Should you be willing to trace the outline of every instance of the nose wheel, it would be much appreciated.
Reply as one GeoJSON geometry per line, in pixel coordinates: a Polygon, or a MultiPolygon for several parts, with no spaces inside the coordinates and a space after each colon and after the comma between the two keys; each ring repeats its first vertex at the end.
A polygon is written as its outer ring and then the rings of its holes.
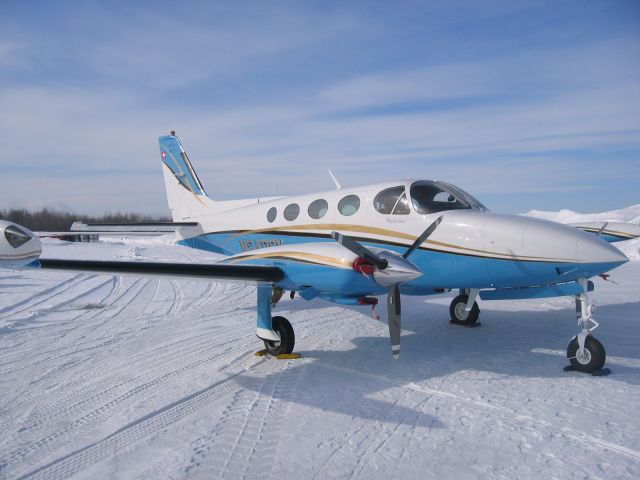
{"type": "Polygon", "coordinates": [[[598,341],[595,337],[588,335],[584,340],[584,346],[581,350],[577,334],[569,343],[567,347],[567,356],[574,370],[591,373],[601,370],[605,363],[606,357],[606,353],[602,343],[598,341]]]}
{"type": "Polygon", "coordinates": [[[595,307],[590,301],[587,292],[589,289],[586,281],[581,281],[585,293],[576,296],[576,316],[581,330],[577,335],[572,338],[567,347],[567,357],[571,364],[570,369],[595,374],[603,369],[606,359],[606,353],[602,344],[591,333],[600,325],[593,318],[595,307]]]}

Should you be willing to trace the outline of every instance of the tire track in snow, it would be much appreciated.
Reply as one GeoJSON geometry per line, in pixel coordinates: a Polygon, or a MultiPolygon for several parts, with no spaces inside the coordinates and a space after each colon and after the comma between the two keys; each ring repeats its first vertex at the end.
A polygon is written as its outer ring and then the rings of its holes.
{"type": "MultiPolygon", "coordinates": [[[[180,366],[193,358],[199,358],[211,350],[230,345],[235,346],[215,356],[227,356],[252,350],[254,343],[254,327],[246,327],[239,330],[231,330],[221,335],[216,335],[211,338],[198,336],[195,344],[189,343],[194,338],[190,338],[180,341],[184,344],[177,348],[173,342],[162,354],[154,350],[150,353],[144,352],[130,357],[120,365],[120,368],[61,399],[49,402],[44,408],[40,408],[29,417],[20,428],[20,432],[37,427],[58,416],[68,416],[83,405],[101,398],[107,398],[127,385],[136,383],[139,379],[140,372],[144,372],[145,377],[156,371],[166,371],[168,365],[177,366],[180,374],[186,369],[180,366]]],[[[328,312],[312,320],[313,330],[304,334],[301,339],[308,337],[325,324],[331,321],[332,314],[328,312]]],[[[187,364],[187,369],[198,366],[201,362],[187,364]]],[[[164,374],[159,377],[167,379],[174,374],[164,374]]],[[[63,389],[68,390],[69,385],[65,384],[63,389]]],[[[214,357],[206,357],[207,362],[214,357]]],[[[78,384],[83,380],[77,379],[78,384]]]]}
{"type": "MultiPolygon", "coordinates": [[[[235,354],[246,353],[250,343],[238,344],[237,331],[231,338],[227,343],[232,346],[225,350],[187,364],[178,369],[137,386],[115,398],[98,408],[86,414],[80,418],[26,446],[15,449],[0,458],[0,469],[21,463],[36,454],[46,456],[55,449],[55,445],[60,443],[66,437],[96,423],[117,408],[123,407],[125,403],[133,400],[145,391],[161,383],[221,357],[224,360],[235,354]]],[[[334,316],[328,311],[324,316],[327,320],[321,321],[316,317],[313,325],[302,338],[310,335],[324,324],[336,321],[334,316]]],[[[40,420],[33,423],[32,427],[45,423],[51,416],[45,416],[40,420]]],[[[65,410],[57,415],[67,414],[69,410],[65,410]]],[[[228,366],[223,369],[228,371],[228,366]]],[[[204,350],[210,350],[209,346],[204,350]]],[[[255,340],[251,340],[252,345],[255,340]]]]}
{"type": "MultiPolygon", "coordinates": [[[[266,372],[259,372],[262,377],[255,377],[244,381],[254,380],[262,386],[252,389],[242,388],[235,393],[231,403],[226,408],[221,418],[208,434],[200,437],[191,444],[187,463],[179,469],[186,475],[194,474],[199,475],[205,474],[210,478],[250,478],[269,477],[272,472],[273,456],[277,451],[288,425],[289,402],[295,401],[296,389],[303,371],[302,366],[310,362],[304,358],[287,362],[286,369],[280,370],[271,369],[271,373],[265,378],[266,372]],[[207,468],[210,464],[216,465],[215,469],[207,468]]],[[[324,335],[316,335],[324,324],[336,322],[335,309],[327,309],[315,319],[317,328],[313,331],[306,331],[301,340],[313,335],[315,339],[308,347],[312,348],[335,334],[335,329],[325,330],[324,335]]],[[[348,321],[359,317],[358,313],[354,312],[340,319],[348,321]]],[[[276,362],[275,367],[281,366],[276,362]]]]}
{"type": "MultiPolygon", "coordinates": [[[[71,335],[65,332],[65,339],[64,343],[56,342],[56,347],[52,349],[45,349],[52,344],[51,338],[43,339],[39,338],[25,345],[20,345],[21,348],[14,347],[10,355],[0,357],[0,367],[13,361],[8,359],[12,359],[27,355],[29,359],[39,356],[47,356],[46,360],[50,359],[52,353],[59,351],[66,351],[69,347],[77,343],[77,335],[71,335]]],[[[108,303],[113,296],[117,293],[122,286],[120,282],[111,279],[103,282],[80,293],[75,296],[47,309],[54,312],[61,306],[79,300],[83,297],[97,291],[101,288],[111,283],[111,288],[105,297],[98,303],[103,304],[108,303]]],[[[82,310],[79,314],[65,322],[67,324],[76,324],[80,326],[71,328],[71,332],[82,329],[85,324],[102,313],[101,309],[82,310]]],[[[28,365],[21,361],[19,366],[28,365]]],[[[85,279],[88,280],[99,277],[95,276],[85,279]]],[[[0,375],[11,373],[2,371],[0,375]]],[[[34,361],[32,365],[39,363],[34,361]]]]}
{"type": "Polygon", "coordinates": [[[69,290],[89,277],[85,274],[76,274],[60,283],[39,292],[32,296],[12,305],[0,309],[0,318],[5,318],[22,313],[48,300],[69,290]]]}
{"type": "Polygon", "coordinates": [[[195,470],[200,470],[208,456],[212,456],[217,467],[211,472],[204,468],[210,478],[250,478],[271,477],[273,463],[268,460],[277,450],[284,432],[286,413],[285,400],[292,398],[302,370],[297,367],[300,363],[289,360],[284,366],[273,362],[269,374],[265,377],[256,379],[262,384],[255,390],[241,389],[235,392],[231,402],[226,408],[220,420],[207,437],[201,438],[192,444],[192,455],[189,463],[184,469],[185,474],[190,475],[195,470]]]}
{"type": "Polygon", "coordinates": [[[418,385],[412,382],[405,384],[393,380],[380,375],[362,372],[339,366],[322,364],[313,364],[317,367],[370,378],[398,388],[408,388],[415,391],[447,399],[461,403],[471,404],[505,417],[553,431],[560,435],[573,439],[592,448],[609,450],[634,459],[640,462],[640,451],[636,450],[601,439],[582,431],[568,427],[562,427],[526,414],[519,413],[506,407],[495,405],[479,399],[467,398],[448,392],[418,385]]]}
{"type": "Polygon", "coordinates": [[[263,360],[255,360],[242,370],[206,388],[155,411],[127,425],[101,440],[69,454],[57,460],[18,477],[22,479],[65,479],[84,469],[121,451],[151,435],[159,433],[178,421],[224,396],[230,394],[237,386],[231,381],[237,376],[263,360]]]}

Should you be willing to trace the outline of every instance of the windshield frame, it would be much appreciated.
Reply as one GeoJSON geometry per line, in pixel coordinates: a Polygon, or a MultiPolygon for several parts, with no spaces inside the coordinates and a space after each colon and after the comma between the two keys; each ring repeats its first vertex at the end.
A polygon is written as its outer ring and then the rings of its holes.
{"type": "Polygon", "coordinates": [[[468,193],[458,187],[446,182],[430,180],[419,180],[412,183],[408,189],[412,207],[419,214],[428,214],[456,210],[470,210],[489,211],[484,205],[468,193]],[[422,204],[417,200],[418,196],[413,193],[415,189],[422,185],[435,188],[454,197],[456,201],[448,205],[444,202],[436,202],[440,204],[433,203],[429,206],[426,202],[422,204]]]}
{"type": "Polygon", "coordinates": [[[464,198],[465,203],[469,204],[471,208],[487,212],[490,210],[477,199],[473,196],[459,187],[456,186],[448,182],[440,181],[435,181],[435,183],[456,196],[464,198]]]}

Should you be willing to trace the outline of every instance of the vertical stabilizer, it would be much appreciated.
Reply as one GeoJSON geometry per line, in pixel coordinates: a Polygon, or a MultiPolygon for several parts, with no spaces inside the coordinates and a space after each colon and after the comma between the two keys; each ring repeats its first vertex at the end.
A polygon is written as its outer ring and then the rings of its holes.
{"type": "Polygon", "coordinates": [[[184,221],[193,220],[197,221],[197,217],[211,213],[215,210],[215,202],[207,195],[187,155],[175,133],[171,131],[171,135],[159,137],[159,144],[168,203],[174,221],[184,221]]]}

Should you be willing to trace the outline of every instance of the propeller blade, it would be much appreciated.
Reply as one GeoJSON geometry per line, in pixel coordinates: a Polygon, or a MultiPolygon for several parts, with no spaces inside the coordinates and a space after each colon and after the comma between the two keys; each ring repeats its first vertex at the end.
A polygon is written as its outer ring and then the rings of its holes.
{"type": "Polygon", "coordinates": [[[359,257],[383,271],[388,265],[388,261],[379,257],[375,254],[348,236],[339,233],[334,231],[330,234],[336,241],[359,257]]]}
{"type": "Polygon", "coordinates": [[[401,301],[399,285],[395,284],[389,287],[387,303],[389,331],[392,353],[395,359],[399,358],[400,348],[401,320],[401,301]]]}
{"type": "Polygon", "coordinates": [[[403,255],[406,260],[420,245],[426,241],[428,237],[432,234],[441,222],[443,218],[442,214],[418,237],[410,247],[403,255]]]}

